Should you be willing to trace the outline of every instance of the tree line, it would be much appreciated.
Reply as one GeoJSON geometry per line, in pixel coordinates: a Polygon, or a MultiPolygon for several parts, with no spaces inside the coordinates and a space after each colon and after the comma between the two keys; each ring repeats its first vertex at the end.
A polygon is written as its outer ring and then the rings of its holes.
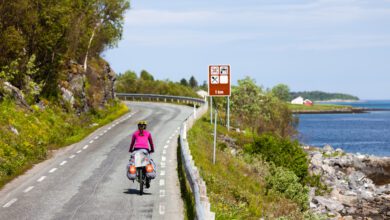
{"type": "Polygon", "coordinates": [[[102,51],[115,45],[122,36],[123,23],[125,10],[129,8],[129,2],[125,0],[67,0],[63,1],[41,0],[15,0],[11,1],[0,1],[0,80],[9,82],[18,88],[25,91],[31,86],[41,86],[43,94],[55,96],[58,92],[58,81],[67,78],[66,70],[71,62],[82,64],[86,71],[89,59],[98,57],[102,51]],[[31,85],[32,80],[35,84],[31,85]]]}
{"type": "Polygon", "coordinates": [[[270,90],[276,97],[278,97],[280,100],[288,102],[295,98],[300,96],[306,99],[309,99],[313,101],[320,101],[339,100],[358,100],[360,99],[356,96],[340,93],[329,93],[321,91],[312,91],[294,92],[290,91],[290,89],[287,85],[283,84],[279,84],[275,86],[270,90]]]}
{"type": "Polygon", "coordinates": [[[127,71],[122,74],[119,74],[115,85],[115,92],[132,93],[155,94],[180,96],[199,97],[195,91],[203,87],[199,87],[197,81],[193,75],[190,79],[190,84],[184,78],[179,82],[173,82],[169,80],[156,80],[152,74],[145,70],[142,70],[139,75],[133,71],[127,71]],[[185,80],[186,83],[182,83],[185,80]]]}

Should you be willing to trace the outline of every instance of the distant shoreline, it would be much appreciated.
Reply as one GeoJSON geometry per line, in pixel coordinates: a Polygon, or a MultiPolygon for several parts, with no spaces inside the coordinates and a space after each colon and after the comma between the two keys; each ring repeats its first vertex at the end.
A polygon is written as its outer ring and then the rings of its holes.
{"type": "Polygon", "coordinates": [[[350,108],[346,109],[339,109],[321,110],[296,110],[292,111],[294,115],[295,114],[343,114],[366,113],[370,111],[370,109],[360,108],[350,108]]]}
{"type": "Polygon", "coordinates": [[[346,103],[357,102],[361,102],[361,100],[348,100],[336,99],[332,99],[334,100],[330,100],[316,101],[313,102],[317,103],[346,103]]]}
{"type": "Polygon", "coordinates": [[[339,109],[321,110],[293,110],[292,113],[295,114],[359,114],[372,112],[383,111],[390,111],[390,109],[371,108],[350,108],[346,109],[339,109]]]}

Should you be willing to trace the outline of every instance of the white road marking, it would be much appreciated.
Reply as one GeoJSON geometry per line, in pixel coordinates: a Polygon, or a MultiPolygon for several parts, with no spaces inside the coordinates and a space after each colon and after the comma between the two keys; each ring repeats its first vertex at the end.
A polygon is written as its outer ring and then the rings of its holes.
{"type": "Polygon", "coordinates": [[[160,197],[165,197],[165,190],[160,190],[160,197]]]}
{"type": "Polygon", "coordinates": [[[75,157],[77,155],[71,155],[69,158],[71,159],[75,157]]]}
{"type": "Polygon", "coordinates": [[[162,153],[163,153],[164,156],[166,154],[166,150],[164,149],[162,153]]]}
{"type": "Polygon", "coordinates": [[[27,188],[22,192],[26,193],[30,191],[35,187],[33,186],[31,186],[27,188]]]}
{"type": "Polygon", "coordinates": [[[49,173],[52,173],[56,171],[57,169],[58,168],[54,168],[50,170],[49,173]]]}
{"type": "Polygon", "coordinates": [[[86,145],[82,148],[85,149],[86,149],[90,146],[88,145],[86,145]]]}
{"type": "Polygon", "coordinates": [[[17,198],[15,198],[11,200],[3,206],[3,208],[7,208],[11,206],[11,205],[17,201],[17,198]]]}
{"type": "Polygon", "coordinates": [[[160,186],[164,186],[165,184],[165,180],[164,179],[160,179],[159,184],[160,186]]]}
{"type": "Polygon", "coordinates": [[[166,161],[166,157],[164,156],[162,156],[162,161],[166,161]]]}
{"type": "Polygon", "coordinates": [[[88,143],[92,144],[94,141],[95,140],[92,140],[88,143]]]}
{"type": "Polygon", "coordinates": [[[112,128],[112,127],[111,126],[106,129],[109,130],[112,128]]]}
{"type": "Polygon", "coordinates": [[[63,160],[60,164],[60,166],[62,166],[66,164],[67,163],[66,159],[64,162],[63,160]]]}
{"type": "Polygon", "coordinates": [[[169,140],[165,143],[169,144],[170,142],[170,140],[169,140]]]}
{"type": "Polygon", "coordinates": [[[165,171],[163,170],[161,170],[160,173],[161,176],[165,176],[165,171]]]}
{"type": "Polygon", "coordinates": [[[160,164],[161,168],[165,168],[166,165],[165,162],[161,162],[160,164]]]}
{"type": "Polygon", "coordinates": [[[165,213],[165,206],[160,204],[159,207],[159,213],[160,215],[164,215],[165,213]]]}
{"type": "Polygon", "coordinates": [[[78,154],[82,152],[82,150],[80,150],[76,152],[78,154]]]}
{"type": "Polygon", "coordinates": [[[38,182],[42,182],[46,177],[47,176],[43,176],[41,177],[36,181],[38,182]]]}
{"type": "Polygon", "coordinates": [[[97,136],[93,139],[97,140],[99,137],[100,136],[97,136]]]}
{"type": "Polygon", "coordinates": [[[165,145],[164,147],[165,149],[168,148],[168,145],[165,145]]]}

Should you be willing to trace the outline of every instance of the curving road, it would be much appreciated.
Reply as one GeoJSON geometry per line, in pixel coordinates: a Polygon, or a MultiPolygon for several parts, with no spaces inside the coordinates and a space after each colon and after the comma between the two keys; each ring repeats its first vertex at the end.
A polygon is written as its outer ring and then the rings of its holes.
{"type": "Polygon", "coordinates": [[[183,206],[178,185],[176,156],[177,140],[180,124],[193,112],[191,107],[157,103],[127,103],[132,111],[114,122],[99,129],[85,139],[78,143],[62,149],[55,153],[52,158],[35,166],[34,168],[5,186],[0,192],[0,219],[91,219],[183,219],[183,206]],[[146,120],[150,123],[148,129],[152,132],[157,151],[152,156],[157,165],[158,177],[152,181],[150,189],[146,189],[146,195],[138,196],[138,184],[130,182],[126,176],[126,165],[129,157],[128,150],[131,134],[136,128],[137,120],[146,120]]]}

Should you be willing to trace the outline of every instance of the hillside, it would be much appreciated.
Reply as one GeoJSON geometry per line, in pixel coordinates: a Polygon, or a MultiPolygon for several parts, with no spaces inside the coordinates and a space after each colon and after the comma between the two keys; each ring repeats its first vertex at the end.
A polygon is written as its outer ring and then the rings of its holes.
{"type": "Polygon", "coordinates": [[[125,11],[130,7],[127,0],[50,1],[46,0],[34,1],[24,0],[0,1],[0,161],[0,187],[35,164],[50,157],[50,151],[78,141],[97,128],[111,121],[127,112],[127,107],[115,100],[114,85],[117,76],[109,64],[99,56],[105,49],[115,46],[121,37],[125,11]]]}
{"type": "Polygon", "coordinates": [[[309,99],[313,101],[321,101],[340,100],[352,100],[356,101],[360,99],[359,98],[355,96],[347,94],[339,93],[330,93],[319,91],[304,91],[302,92],[292,92],[290,93],[292,98],[297,98],[295,97],[301,96],[306,99],[309,99]]]}

